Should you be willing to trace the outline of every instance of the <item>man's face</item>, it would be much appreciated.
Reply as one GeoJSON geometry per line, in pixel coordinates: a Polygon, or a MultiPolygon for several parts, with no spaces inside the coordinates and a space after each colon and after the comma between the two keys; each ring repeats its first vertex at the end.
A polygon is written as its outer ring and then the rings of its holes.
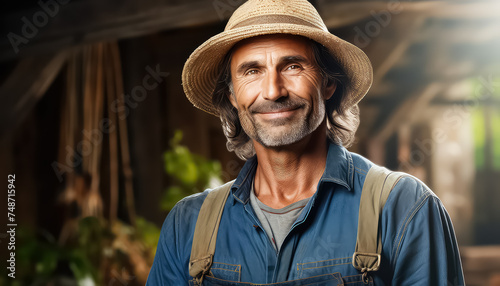
{"type": "Polygon", "coordinates": [[[297,142],[315,130],[323,122],[325,115],[325,100],[332,96],[336,85],[325,86],[315,59],[310,41],[302,37],[285,35],[271,35],[248,39],[238,44],[233,53],[230,66],[233,88],[233,93],[230,97],[231,102],[238,110],[239,117],[244,130],[250,137],[266,147],[284,146],[297,142]]]}

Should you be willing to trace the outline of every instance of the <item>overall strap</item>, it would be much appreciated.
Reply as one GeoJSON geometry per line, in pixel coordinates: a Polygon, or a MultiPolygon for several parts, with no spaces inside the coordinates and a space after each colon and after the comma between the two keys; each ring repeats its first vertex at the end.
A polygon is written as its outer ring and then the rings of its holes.
{"type": "Polygon", "coordinates": [[[208,273],[211,267],[215,250],[217,235],[220,222],[223,211],[234,180],[233,180],[215,189],[208,194],[201,207],[197,220],[194,233],[190,260],[189,265],[189,273],[197,282],[200,286],[203,279],[203,276],[208,273]]]}
{"type": "Polygon", "coordinates": [[[393,172],[383,167],[373,165],[368,172],[362,190],[359,209],[358,228],[356,246],[352,261],[353,266],[362,272],[365,280],[367,280],[367,273],[370,271],[377,271],[380,267],[382,247],[381,238],[381,234],[379,231],[379,220],[384,206],[390,193],[401,177],[406,174],[399,172],[393,172]]]}

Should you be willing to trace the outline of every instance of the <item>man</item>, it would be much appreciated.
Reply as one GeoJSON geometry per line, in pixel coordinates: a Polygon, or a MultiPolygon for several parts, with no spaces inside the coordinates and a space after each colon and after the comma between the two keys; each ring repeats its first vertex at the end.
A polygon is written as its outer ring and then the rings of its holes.
{"type": "Polygon", "coordinates": [[[200,209],[211,190],[182,199],[168,215],[163,226],[154,263],[148,278],[148,285],[193,285],[201,280],[206,285],[252,285],[368,285],[464,285],[461,264],[450,218],[438,198],[425,186],[413,177],[404,176],[395,185],[380,216],[380,239],[382,247],[379,270],[368,274],[352,266],[358,228],[358,216],[361,193],[368,171],[373,164],[362,157],[343,148],[351,144],[358,125],[357,104],[371,86],[372,72],[370,62],[361,50],[329,33],[317,11],[306,0],[250,0],[234,12],[224,32],[211,38],[194,51],[184,67],[183,84],[187,97],[196,107],[220,117],[225,135],[228,139],[228,149],[247,161],[234,182],[224,203],[216,240],[215,252],[202,280],[193,279],[189,271],[194,232],[200,209]]]}

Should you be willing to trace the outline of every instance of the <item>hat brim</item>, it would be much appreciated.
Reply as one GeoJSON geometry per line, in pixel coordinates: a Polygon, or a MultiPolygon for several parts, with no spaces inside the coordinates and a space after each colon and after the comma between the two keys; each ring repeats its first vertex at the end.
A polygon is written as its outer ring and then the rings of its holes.
{"type": "Polygon", "coordinates": [[[192,102],[194,106],[216,116],[219,116],[217,109],[212,105],[212,95],[221,70],[221,64],[228,51],[239,41],[253,37],[272,34],[287,34],[303,36],[322,44],[329,50],[332,56],[346,75],[344,83],[345,87],[347,106],[355,105],[363,98],[371,86],[373,79],[373,73],[371,64],[368,58],[362,50],[330,33],[316,28],[293,24],[280,24],[274,23],[247,26],[228,30],[214,36],[206,41],[194,51],[186,62],[182,74],[183,89],[188,99],[192,102]]]}

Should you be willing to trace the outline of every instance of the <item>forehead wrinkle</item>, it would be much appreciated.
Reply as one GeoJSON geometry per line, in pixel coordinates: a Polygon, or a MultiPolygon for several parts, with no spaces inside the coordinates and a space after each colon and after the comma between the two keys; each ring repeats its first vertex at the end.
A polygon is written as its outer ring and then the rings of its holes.
{"type": "MultiPolygon", "coordinates": [[[[305,57],[301,55],[288,55],[286,56],[282,56],[277,60],[278,64],[286,64],[291,62],[295,62],[304,64],[305,63],[309,64],[312,62],[305,57]]],[[[244,62],[238,66],[236,72],[239,74],[243,73],[246,70],[250,68],[259,67],[263,65],[260,61],[256,60],[252,60],[244,62]]],[[[273,60],[274,57],[270,56],[271,65],[272,65],[274,61],[273,60]]]]}
{"type": "Polygon", "coordinates": [[[315,65],[316,63],[313,53],[311,40],[305,38],[286,35],[288,36],[274,38],[265,36],[247,39],[239,42],[231,49],[231,59],[230,64],[234,69],[234,73],[240,75],[251,67],[260,68],[264,66],[278,66],[295,61],[299,63],[306,64],[315,65]],[[243,63],[237,66],[233,66],[235,58],[244,46],[247,51],[245,52],[246,56],[241,59],[243,63]],[[278,47],[282,50],[286,50],[283,55],[276,55],[274,51],[278,47]],[[300,51],[290,47],[289,42],[293,42],[292,46],[299,44],[296,47],[302,46],[306,49],[299,48],[300,51]],[[274,44],[269,42],[276,40],[274,44]]]}

